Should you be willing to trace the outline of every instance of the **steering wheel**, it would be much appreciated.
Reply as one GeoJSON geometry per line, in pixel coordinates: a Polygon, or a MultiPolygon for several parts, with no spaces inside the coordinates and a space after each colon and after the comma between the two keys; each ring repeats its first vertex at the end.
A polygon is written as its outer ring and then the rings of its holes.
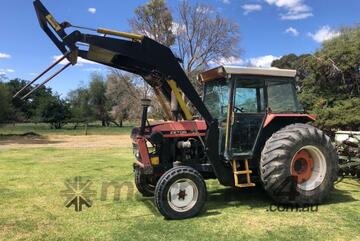
{"type": "Polygon", "coordinates": [[[235,111],[235,112],[242,113],[245,111],[243,107],[239,107],[233,106],[233,107],[235,111]]]}

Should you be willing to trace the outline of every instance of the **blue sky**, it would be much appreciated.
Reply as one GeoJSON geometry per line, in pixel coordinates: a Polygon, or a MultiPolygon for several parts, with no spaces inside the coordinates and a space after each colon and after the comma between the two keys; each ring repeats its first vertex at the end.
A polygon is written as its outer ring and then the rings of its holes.
{"type": "MultiPolygon", "coordinates": [[[[267,67],[272,60],[289,53],[299,54],[313,52],[320,47],[322,41],[337,36],[339,28],[359,24],[360,0],[354,0],[218,0],[197,1],[211,5],[223,16],[240,24],[241,38],[239,45],[243,51],[240,59],[236,58],[225,60],[229,63],[267,67]]],[[[31,0],[1,0],[0,25],[1,32],[0,43],[0,73],[5,74],[9,79],[17,77],[29,80],[37,73],[41,71],[53,61],[60,53],[39,27],[33,8],[31,0]]],[[[125,31],[129,31],[128,19],[132,17],[134,9],[148,1],[142,0],[87,0],[65,0],[59,1],[49,0],[42,1],[53,14],[59,22],[66,20],[74,24],[93,27],[105,27],[125,31]]],[[[64,97],[69,91],[87,83],[92,72],[97,71],[106,74],[106,67],[94,64],[82,63],[80,65],[70,68],[47,85],[64,97]]],[[[175,10],[180,0],[167,0],[170,8],[175,10]]]]}

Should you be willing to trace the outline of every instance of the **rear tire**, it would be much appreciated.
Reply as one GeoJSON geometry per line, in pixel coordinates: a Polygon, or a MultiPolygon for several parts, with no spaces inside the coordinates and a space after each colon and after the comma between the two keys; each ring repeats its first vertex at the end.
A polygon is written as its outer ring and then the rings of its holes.
{"type": "Polygon", "coordinates": [[[334,184],[338,176],[338,157],[335,148],[328,137],[320,130],[312,126],[304,124],[294,124],[286,127],[273,134],[267,141],[261,154],[260,167],[260,174],[261,180],[266,191],[276,202],[284,204],[295,204],[299,205],[310,204],[320,204],[333,188],[334,184]]]}
{"type": "Polygon", "coordinates": [[[142,173],[139,167],[135,167],[134,173],[135,175],[135,184],[137,188],[137,190],[141,193],[143,197],[150,197],[154,196],[155,186],[155,185],[151,180],[151,176],[146,175],[142,173]]]}
{"type": "Polygon", "coordinates": [[[156,186],[155,193],[155,203],[160,213],[167,219],[179,220],[194,217],[201,211],[206,201],[207,195],[207,191],[205,182],[201,175],[193,168],[185,166],[178,166],[169,170],[161,177],[156,186]]]}

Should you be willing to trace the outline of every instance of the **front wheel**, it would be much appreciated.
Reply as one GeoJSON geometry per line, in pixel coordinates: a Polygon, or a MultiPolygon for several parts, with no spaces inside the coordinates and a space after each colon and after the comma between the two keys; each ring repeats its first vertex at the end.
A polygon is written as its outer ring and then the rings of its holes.
{"type": "Polygon", "coordinates": [[[150,197],[154,196],[155,184],[154,177],[150,175],[146,175],[141,172],[140,167],[135,167],[134,173],[135,175],[135,184],[137,189],[143,196],[144,197],[150,197]]]}
{"type": "Polygon", "coordinates": [[[334,183],[337,179],[338,169],[338,157],[335,148],[328,137],[320,130],[312,126],[304,124],[294,124],[288,126],[273,134],[266,143],[262,152],[260,164],[260,174],[263,185],[265,189],[272,198],[279,203],[292,204],[317,204],[322,202],[332,189],[334,183]]]}
{"type": "Polygon", "coordinates": [[[167,219],[184,219],[196,216],[202,209],[205,203],[207,195],[207,191],[205,182],[201,175],[193,168],[184,166],[178,166],[169,170],[161,177],[156,186],[155,191],[155,203],[160,213],[167,219]]]}

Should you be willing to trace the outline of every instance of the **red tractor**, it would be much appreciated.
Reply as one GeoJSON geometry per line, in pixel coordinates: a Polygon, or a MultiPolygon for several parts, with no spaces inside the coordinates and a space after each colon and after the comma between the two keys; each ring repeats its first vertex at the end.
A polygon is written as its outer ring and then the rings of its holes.
{"type": "MultiPolygon", "coordinates": [[[[147,120],[149,100],[143,100],[143,113],[140,127],[134,129],[131,134],[136,161],[134,165],[136,187],[145,196],[154,196],[156,205],[161,214],[169,219],[181,219],[193,217],[201,211],[207,199],[206,179],[217,178],[221,185],[239,188],[250,188],[260,184],[277,203],[297,205],[320,204],[330,192],[337,177],[338,169],[338,155],[329,137],[320,130],[308,124],[316,118],[304,113],[296,94],[295,80],[296,72],[292,70],[247,68],[239,67],[221,66],[200,74],[199,79],[204,85],[203,98],[198,94],[181,67],[179,60],[170,49],[145,36],[104,29],[93,29],[99,34],[86,34],[77,30],[67,33],[67,28],[79,28],[67,22],[58,23],[42,4],[37,0],[34,4],[41,27],[73,66],[79,57],[139,75],[153,88],[169,120],[151,126],[147,120]],[[190,112],[182,96],[185,96],[201,117],[196,119],[190,112]]],[[[29,84],[34,82],[51,68],[49,68],[29,84]]]]}

